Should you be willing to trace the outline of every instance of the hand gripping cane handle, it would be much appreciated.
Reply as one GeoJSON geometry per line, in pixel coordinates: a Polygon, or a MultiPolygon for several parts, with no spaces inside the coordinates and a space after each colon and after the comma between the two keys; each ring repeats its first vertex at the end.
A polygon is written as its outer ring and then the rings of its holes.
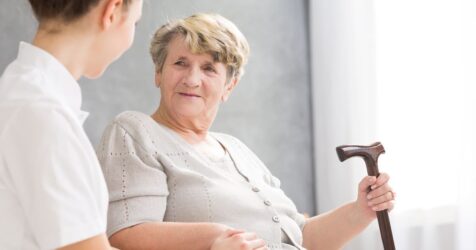
{"type": "MultiPolygon", "coordinates": [[[[342,162],[352,157],[357,156],[362,157],[366,164],[367,170],[369,176],[379,176],[378,163],[378,158],[381,154],[385,152],[383,145],[379,141],[369,146],[349,145],[345,145],[337,147],[336,150],[340,161],[342,162]]],[[[377,217],[381,236],[384,247],[385,250],[395,250],[395,247],[391,227],[389,218],[387,210],[377,211],[377,217]]],[[[369,187],[368,192],[371,191],[369,187]]]]}

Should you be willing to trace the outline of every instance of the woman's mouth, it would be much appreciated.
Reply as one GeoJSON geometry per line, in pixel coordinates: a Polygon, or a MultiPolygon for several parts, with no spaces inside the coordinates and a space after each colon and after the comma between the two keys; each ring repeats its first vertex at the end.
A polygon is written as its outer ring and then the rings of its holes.
{"type": "Polygon", "coordinates": [[[188,93],[180,92],[179,94],[183,96],[190,97],[201,97],[199,95],[192,93],[188,93]]]}

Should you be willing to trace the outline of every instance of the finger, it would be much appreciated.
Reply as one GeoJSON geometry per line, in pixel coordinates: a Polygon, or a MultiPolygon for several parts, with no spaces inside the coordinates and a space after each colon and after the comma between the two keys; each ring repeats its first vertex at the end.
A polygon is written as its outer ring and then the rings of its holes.
{"type": "Polygon", "coordinates": [[[256,250],[268,250],[268,247],[266,246],[258,248],[254,249],[256,250]]]}
{"type": "Polygon", "coordinates": [[[230,228],[230,229],[225,230],[224,234],[225,238],[232,236],[237,234],[244,233],[244,230],[230,228]]]}
{"type": "Polygon", "coordinates": [[[359,184],[359,191],[362,192],[367,192],[368,187],[374,184],[377,178],[374,176],[367,176],[363,178],[359,184]]]}
{"type": "Polygon", "coordinates": [[[252,249],[258,249],[262,248],[266,246],[266,242],[264,240],[260,239],[256,239],[254,240],[248,241],[248,246],[252,249]]]}
{"type": "Polygon", "coordinates": [[[368,201],[368,205],[370,206],[374,206],[382,203],[390,201],[395,199],[395,196],[393,192],[391,191],[388,192],[380,196],[374,198],[368,201]]]}
{"type": "Polygon", "coordinates": [[[380,174],[377,179],[375,183],[371,186],[371,189],[376,189],[378,187],[383,185],[389,181],[390,177],[387,173],[380,173],[380,174]]]}
{"type": "Polygon", "coordinates": [[[387,183],[371,191],[367,194],[367,199],[369,199],[369,200],[383,195],[387,193],[392,191],[392,189],[387,183]]]}
{"type": "Polygon", "coordinates": [[[247,241],[253,240],[257,239],[257,238],[256,234],[248,232],[245,232],[241,233],[235,234],[230,237],[233,241],[237,242],[246,243],[247,245],[247,241]]]}
{"type": "Polygon", "coordinates": [[[394,207],[394,201],[390,201],[383,203],[373,206],[372,205],[372,210],[375,211],[382,211],[387,209],[388,210],[392,210],[394,207]]]}
{"type": "Polygon", "coordinates": [[[387,208],[388,212],[392,211],[394,209],[395,203],[394,201],[391,201],[389,207],[387,208]]]}
{"type": "Polygon", "coordinates": [[[249,232],[245,232],[241,234],[242,238],[245,240],[250,241],[254,240],[258,238],[256,234],[257,233],[249,232]]]}

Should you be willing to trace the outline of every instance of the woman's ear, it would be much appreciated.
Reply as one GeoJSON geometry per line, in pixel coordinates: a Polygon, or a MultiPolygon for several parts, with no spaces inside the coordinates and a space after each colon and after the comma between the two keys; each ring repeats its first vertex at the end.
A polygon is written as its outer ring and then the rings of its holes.
{"type": "Polygon", "coordinates": [[[232,91],[238,83],[238,79],[236,77],[232,77],[229,82],[229,83],[225,85],[224,93],[223,94],[221,98],[222,103],[223,102],[226,102],[228,99],[232,91]]]}
{"type": "Polygon", "coordinates": [[[155,76],[155,84],[158,89],[160,86],[161,73],[158,71],[156,71],[155,76]]]}
{"type": "Polygon", "coordinates": [[[101,20],[101,27],[105,30],[107,29],[113,24],[117,21],[120,20],[121,14],[123,14],[123,0],[106,0],[103,6],[101,20]]]}

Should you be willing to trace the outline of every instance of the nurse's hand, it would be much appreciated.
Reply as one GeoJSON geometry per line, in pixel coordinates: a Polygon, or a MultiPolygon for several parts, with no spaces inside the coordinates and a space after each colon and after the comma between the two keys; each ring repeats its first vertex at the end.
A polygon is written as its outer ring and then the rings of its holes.
{"type": "Polygon", "coordinates": [[[214,242],[210,250],[267,250],[266,243],[264,240],[258,238],[256,234],[250,232],[246,232],[242,230],[232,229],[228,229],[218,237],[214,242]]]}

